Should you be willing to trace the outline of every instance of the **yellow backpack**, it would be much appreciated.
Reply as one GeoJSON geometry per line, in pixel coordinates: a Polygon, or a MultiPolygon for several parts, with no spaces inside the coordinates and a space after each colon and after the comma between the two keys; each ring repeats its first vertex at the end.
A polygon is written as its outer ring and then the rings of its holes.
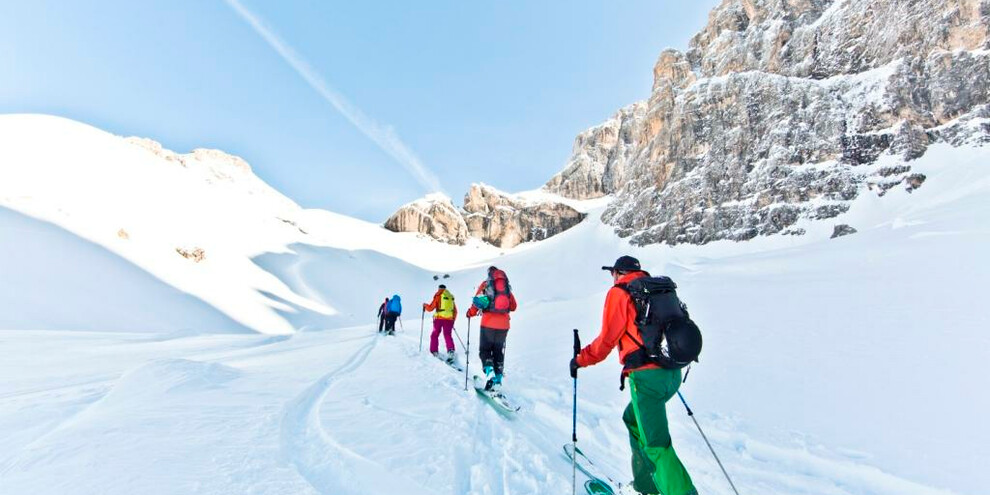
{"type": "Polygon", "coordinates": [[[445,289],[441,295],[438,309],[436,313],[436,317],[441,317],[447,319],[452,319],[454,315],[454,307],[455,309],[454,297],[449,290],[445,289]]]}

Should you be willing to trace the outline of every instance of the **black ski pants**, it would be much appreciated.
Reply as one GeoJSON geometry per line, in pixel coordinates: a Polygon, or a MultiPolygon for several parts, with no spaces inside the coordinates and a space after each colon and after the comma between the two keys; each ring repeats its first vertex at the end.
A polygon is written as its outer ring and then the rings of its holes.
{"type": "Polygon", "coordinates": [[[385,317],[385,327],[384,329],[386,333],[394,333],[395,329],[395,325],[396,321],[399,316],[399,313],[388,312],[385,317]]]}
{"type": "Polygon", "coordinates": [[[484,366],[492,366],[496,374],[500,375],[503,373],[504,359],[504,352],[506,344],[507,330],[499,330],[487,328],[483,326],[480,329],[480,339],[479,356],[484,366]]]}

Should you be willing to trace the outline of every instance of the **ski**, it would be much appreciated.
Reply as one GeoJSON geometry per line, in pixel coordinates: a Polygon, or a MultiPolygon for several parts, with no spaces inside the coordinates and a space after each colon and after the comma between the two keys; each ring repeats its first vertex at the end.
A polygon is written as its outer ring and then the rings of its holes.
{"type": "Polygon", "coordinates": [[[463,373],[464,369],[458,365],[456,361],[448,361],[445,356],[436,355],[435,358],[448,366],[459,373],[463,373]]]}
{"type": "Polygon", "coordinates": [[[499,391],[493,391],[485,390],[486,379],[474,374],[474,387],[478,394],[487,398],[490,403],[498,410],[505,413],[514,413],[519,411],[521,407],[514,404],[499,391]]]}
{"type": "Polygon", "coordinates": [[[438,358],[439,360],[443,362],[451,368],[456,371],[460,373],[464,373],[464,369],[457,364],[456,361],[446,361],[448,360],[442,358],[438,358]]]}
{"type": "Polygon", "coordinates": [[[601,472],[594,464],[580,449],[575,447],[571,444],[565,444],[563,447],[565,457],[576,462],[577,469],[586,475],[589,479],[584,485],[586,490],[589,495],[614,495],[615,492],[610,483],[612,480],[601,472]]]}
{"type": "Polygon", "coordinates": [[[615,493],[611,487],[605,482],[599,479],[588,479],[584,485],[588,495],[615,495],[615,493]]]}

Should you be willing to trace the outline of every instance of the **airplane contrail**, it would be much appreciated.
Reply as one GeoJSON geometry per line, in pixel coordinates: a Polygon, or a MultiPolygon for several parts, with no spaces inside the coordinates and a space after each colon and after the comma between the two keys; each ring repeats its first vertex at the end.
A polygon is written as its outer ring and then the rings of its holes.
{"type": "Polygon", "coordinates": [[[398,162],[429,192],[442,192],[439,180],[401,139],[390,126],[380,124],[363,112],[327,83],[313,67],[270,29],[265,22],[237,0],[224,0],[236,13],[253,28],[307,83],[314,90],[362,133],[378,145],[381,149],[398,162]]]}

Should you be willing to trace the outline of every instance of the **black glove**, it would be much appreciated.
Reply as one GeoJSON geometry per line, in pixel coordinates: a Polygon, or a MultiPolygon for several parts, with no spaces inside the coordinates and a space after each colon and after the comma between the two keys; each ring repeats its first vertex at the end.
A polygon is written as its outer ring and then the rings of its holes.
{"type": "Polygon", "coordinates": [[[577,372],[580,367],[575,356],[570,362],[570,375],[571,377],[576,379],[577,377],[577,372]]]}

